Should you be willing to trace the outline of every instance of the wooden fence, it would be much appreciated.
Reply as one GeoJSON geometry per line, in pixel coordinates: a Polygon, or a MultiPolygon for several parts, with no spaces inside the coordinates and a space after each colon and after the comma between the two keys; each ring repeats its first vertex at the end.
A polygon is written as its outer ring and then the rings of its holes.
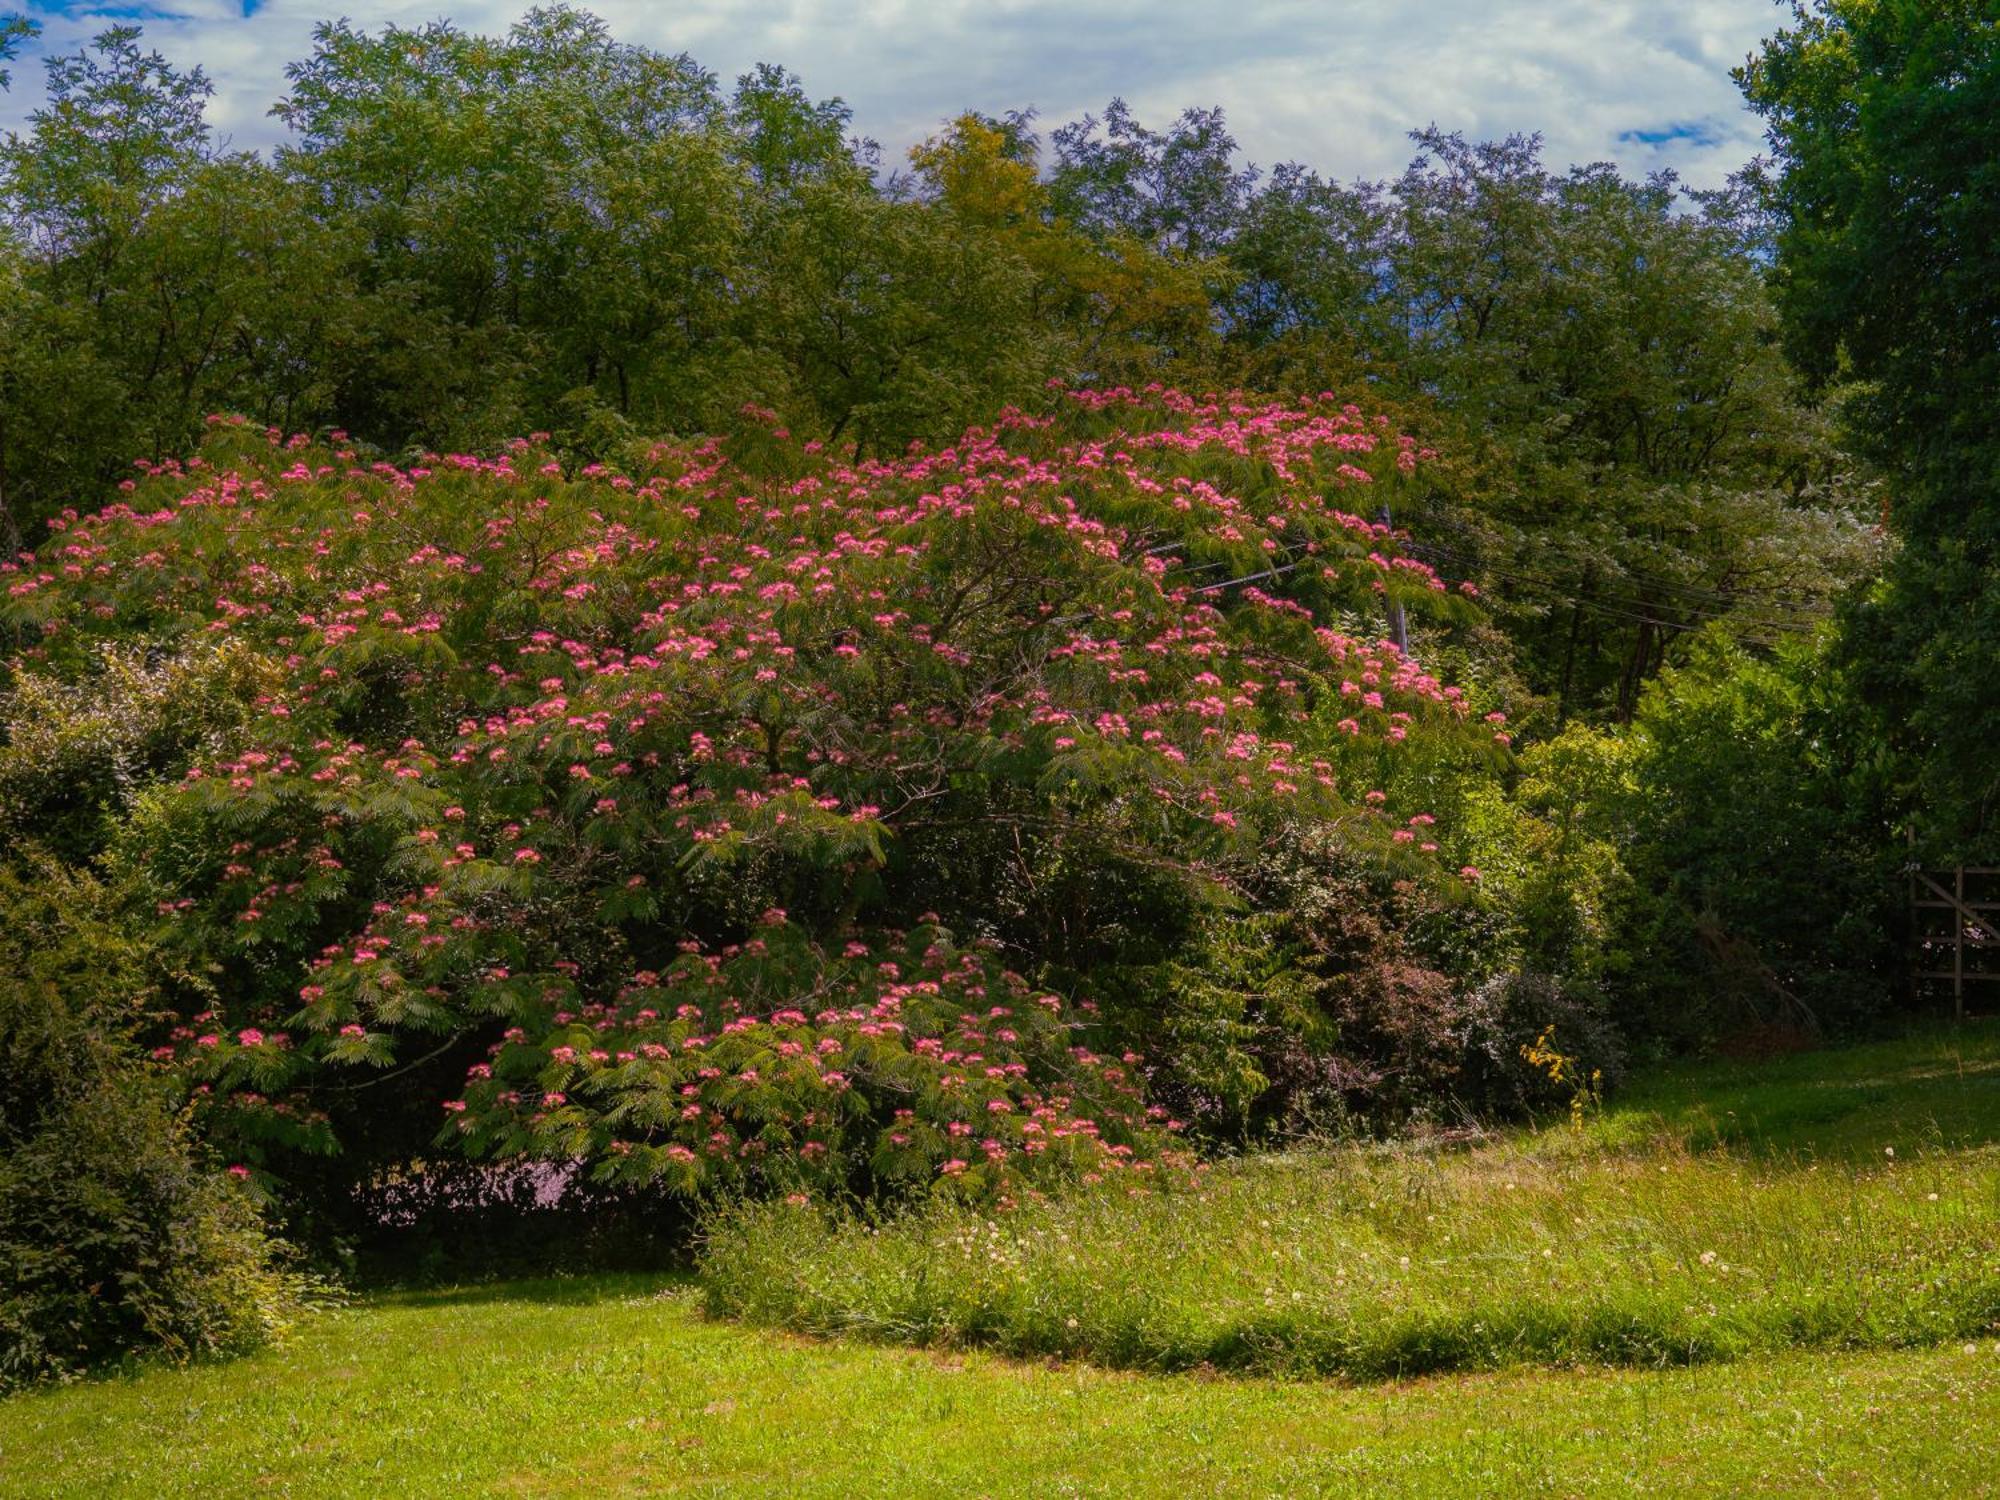
{"type": "Polygon", "coordinates": [[[1978,1011],[2000,1001],[2000,867],[1960,867],[1929,871],[1914,866],[1909,869],[1913,982],[1917,999],[1949,1000],[1955,1018],[1964,1019],[1969,1003],[1978,1011]]]}

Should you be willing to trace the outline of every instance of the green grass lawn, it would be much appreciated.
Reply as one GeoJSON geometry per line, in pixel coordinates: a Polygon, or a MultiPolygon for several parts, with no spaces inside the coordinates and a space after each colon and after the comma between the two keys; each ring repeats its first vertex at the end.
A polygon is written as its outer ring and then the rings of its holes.
{"type": "Polygon", "coordinates": [[[792,1495],[1491,1495],[1633,1493],[1684,1495],[1990,1494],[1996,1482],[1992,1434],[2000,1429],[2000,1350],[1992,1343],[1893,1353],[1780,1357],[1676,1372],[1547,1372],[1366,1385],[1130,1374],[793,1338],[704,1320],[690,1286],[598,1279],[391,1298],[324,1317],[290,1347],[224,1366],[168,1371],[19,1396],[0,1405],[0,1490],[8,1496],[792,1495]]]}
{"type": "Polygon", "coordinates": [[[747,1220],[735,1267],[710,1281],[597,1277],[377,1297],[313,1318],[288,1346],[229,1364],[145,1371],[0,1400],[0,1496],[477,1495],[1576,1495],[2000,1494],[2000,1033],[1987,1029],[1744,1068],[1654,1075],[1583,1126],[1509,1135],[1467,1151],[1348,1149],[1221,1165],[1196,1193],[1088,1197],[1026,1211],[999,1229],[969,1214],[924,1216],[871,1233],[795,1212],[747,1220]],[[871,1334],[829,1341],[704,1315],[704,1298],[777,1323],[871,1334]],[[1200,1361],[1257,1370],[1342,1369],[1366,1381],[1217,1375],[1200,1361]],[[1008,1359],[1006,1348],[1064,1347],[1086,1360],[1008,1359]],[[1396,1369],[1493,1365],[1498,1372],[1395,1378],[1396,1369]]]}
{"type": "Polygon", "coordinates": [[[1976,1148],[2000,1141],[2000,1022],[1987,1021],[1927,1031],[1897,1042],[1797,1054],[1757,1063],[1683,1064],[1642,1074],[1585,1127],[1584,1138],[1595,1147],[1643,1145],[1671,1139],[1697,1151],[1722,1146],[1762,1156],[1873,1161],[1891,1148],[1901,1153],[1976,1148]]]}

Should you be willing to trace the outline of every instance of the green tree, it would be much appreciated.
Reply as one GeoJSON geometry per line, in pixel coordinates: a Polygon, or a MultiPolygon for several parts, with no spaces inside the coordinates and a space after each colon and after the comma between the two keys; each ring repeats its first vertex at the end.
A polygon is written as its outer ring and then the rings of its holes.
{"type": "Polygon", "coordinates": [[[1392,190],[1398,222],[1386,255],[1402,382],[1437,402],[1474,462],[1470,486],[1432,517],[1440,560],[1471,568],[1500,595],[1530,681],[1566,711],[1601,709],[1629,717],[1640,689],[1688,632],[1718,618],[1752,640],[1809,629],[1833,591],[1872,563],[1865,486],[1786,366],[1758,260],[1757,222],[1741,192],[1685,195],[1669,174],[1634,183],[1604,163],[1551,173],[1533,136],[1479,144],[1430,130],[1415,137],[1424,152],[1392,190]]]}
{"type": "Polygon", "coordinates": [[[367,34],[342,21],[317,28],[312,55],[287,69],[291,90],[275,111],[295,133],[278,162],[313,194],[328,219],[351,225],[360,247],[365,331],[340,368],[336,404],[346,422],[383,442],[488,443],[544,418],[563,394],[584,387],[622,413],[651,425],[675,425],[699,410],[719,360],[728,357],[729,292],[736,265],[741,170],[729,158],[714,79],[689,60],[615,42],[599,19],[560,6],[532,11],[500,40],[465,34],[444,22],[367,34]]]}
{"type": "Polygon", "coordinates": [[[727,116],[735,142],[734,154],[759,186],[775,195],[809,182],[837,181],[859,186],[880,153],[874,141],[849,137],[852,112],[842,100],[813,101],[795,76],[768,62],[739,77],[727,116]]]}
{"type": "Polygon", "coordinates": [[[1054,160],[1050,183],[1056,214],[1084,230],[1103,237],[1130,235],[1165,253],[1196,261],[1217,254],[1230,243],[1257,176],[1256,168],[1235,165],[1236,146],[1221,109],[1186,109],[1167,132],[1156,132],[1141,125],[1121,99],[1113,98],[1101,118],[1088,115],[1053,132],[1054,160]]]}
{"type": "Polygon", "coordinates": [[[156,52],[141,52],[137,27],[113,27],[77,53],[47,59],[47,102],[31,114],[29,138],[10,135],[0,156],[7,188],[6,209],[39,254],[66,266],[66,293],[100,304],[116,284],[123,258],[155,209],[212,153],[203,107],[213,88],[198,66],[183,74],[156,52]]]}
{"type": "Polygon", "coordinates": [[[158,460],[184,452],[207,411],[233,405],[276,421],[319,407],[323,342],[312,335],[338,300],[322,231],[301,198],[254,156],[214,151],[202,109],[211,87],[198,68],[184,74],[139,45],[136,29],[112,28],[76,54],[48,59],[48,102],[30,116],[31,131],[0,142],[0,214],[4,214],[4,276],[14,289],[0,315],[0,501],[14,535],[115,476],[134,456],[158,460]]]}
{"type": "Polygon", "coordinates": [[[1141,385],[1185,373],[1209,374],[1201,361],[1212,353],[1211,266],[1167,254],[1130,230],[1091,233],[1062,216],[1060,194],[1040,173],[1040,144],[1029,114],[1015,113],[1001,120],[968,113],[910,151],[914,186],[923,199],[989,236],[1034,272],[1033,311],[1046,336],[1052,370],[1080,383],[1141,385]]]}
{"type": "Polygon", "coordinates": [[[784,362],[795,401],[828,437],[865,453],[892,453],[914,439],[943,441],[1007,403],[1029,398],[1051,371],[1049,338],[1034,313],[1032,275],[1027,264],[990,233],[950,212],[919,203],[886,201],[871,190],[831,183],[807,185],[767,221],[756,246],[758,282],[753,296],[761,337],[784,362]]]}
{"type": "Polygon", "coordinates": [[[1340,375],[1382,375],[1395,357],[1386,260],[1393,220],[1389,203],[1380,191],[1365,183],[1350,187],[1324,179],[1299,163],[1285,163],[1248,200],[1229,245],[1228,257],[1237,278],[1221,303],[1224,326],[1233,344],[1258,352],[1252,369],[1291,383],[1337,384],[1340,375]]]}
{"type": "MultiPolygon", "coordinates": [[[[40,25],[23,14],[0,15],[0,63],[10,62],[16,57],[21,43],[39,34],[40,25]]],[[[0,90],[4,90],[11,85],[11,73],[6,67],[0,67],[0,90]]]]}
{"type": "Polygon", "coordinates": [[[1853,436],[1898,476],[1892,521],[1904,544],[1880,583],[1854,605],[1843,633],[1861,712],[1904,759],[1914,825],[1942,857],[2000,848],[2000,697],[1991,687],[2000,672],[2000,416],[1991,394],[2000,381],[2000,8],[1990,0],[1831,0],[1794,11],[1794,25],[1772,38],[1738,75],[1746,96],[1767,122],[1777,170],[1766,182],[1777,227],[1776,285],[1792,348],[1803,365],[1821,380],[1858,380],[1853,436]]]}
{"type": "Polygon", "coordinates": [[[1628,979],[1640,1026],[1684,1042],[1709,1040],[1751,1022],[1850,1032],[1883,1012],[1898,957],[1891,939],[1897,849],[1883,769],[1871,730],[1851,714],[1851,690],[1825,640],[1790,643],[1766,660],[1713,633],[1700,638],[1690,661],[1647,687],[1636,719],[1631,764],[1639,794],[1633,801],[1628,869],[1652,899],[1633,914],[1628,941],[1636,960],[1628,979]]]}

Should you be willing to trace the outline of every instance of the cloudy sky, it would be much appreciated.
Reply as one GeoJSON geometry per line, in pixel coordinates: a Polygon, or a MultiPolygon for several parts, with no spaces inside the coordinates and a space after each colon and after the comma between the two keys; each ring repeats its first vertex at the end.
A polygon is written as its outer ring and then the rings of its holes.
{"type": "MultiPolygon", "coordinates": [[[[1047,124],[1067,120],[1122,94],[1144,122],[1160,125],[1186,105],[1222,104],[1249,158],[1263,164],[1295,158],[1339,178],[1391,176],[1408,160],[1407,130],[1431,122],[1480,137],[1540,129],[1552,163],[1613,159],[1632,172],[1670,165],[1696,186],[1713,185],[1758,151],[1759,134],[1727,75],[1785,16],[1770,0],[1029,0],[599,0],[593,6],[620,38],[692,56],[728,80],[758,61],[776,61],[799,73],[815,96],[840,95],[854,108],[857,128],[881,141],[892,161],[945,118],[969,107],[992,112],[1033,104],[1047,124]]],[[[0,13],[24,8],[45,26],[43,38],[15,65],[13,93],[0,96],[0,129],[20,127],[40,96],[40,53],[68,49],[115,21],[134,21],[179,66],[202,65],[217,85],[210,119],[239,146],[267,146],[280,136],[265,112],[283,88],[283,63],[306,52],[314,20],[339,13],[368,28],[448,17],[465,30],[502,31],[528,0],[465,0],[409,6],[373,0],[160,0],[151,4],[0,0],[0,13]]]]}

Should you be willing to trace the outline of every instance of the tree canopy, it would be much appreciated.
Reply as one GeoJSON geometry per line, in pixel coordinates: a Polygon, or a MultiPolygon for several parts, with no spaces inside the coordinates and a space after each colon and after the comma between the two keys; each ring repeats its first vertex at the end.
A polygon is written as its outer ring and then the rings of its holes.
{"type": "Polygon", "coordinates": [[[2000,765],[1991,749],[2000,730],[2000,698],[1991,690],[2000,662],[2000,419],[1991,396],[2000,368],[2000,9],[1987,0],[1834,2],[1805,9],[1739,75],[1747,98],[1766,118],[1778,169],[1767,185],[1778,228],[1775,285],[1795,357],[1820,380],[1857,383],[1855,440],[1900,475],[1891,518],[1904,544],[1877,588],[1857,604],[1846,635],[1857,700],[1908,761],[1914,820],[1932,846],[1961,856],[2000,845],[2000,765]]]}

